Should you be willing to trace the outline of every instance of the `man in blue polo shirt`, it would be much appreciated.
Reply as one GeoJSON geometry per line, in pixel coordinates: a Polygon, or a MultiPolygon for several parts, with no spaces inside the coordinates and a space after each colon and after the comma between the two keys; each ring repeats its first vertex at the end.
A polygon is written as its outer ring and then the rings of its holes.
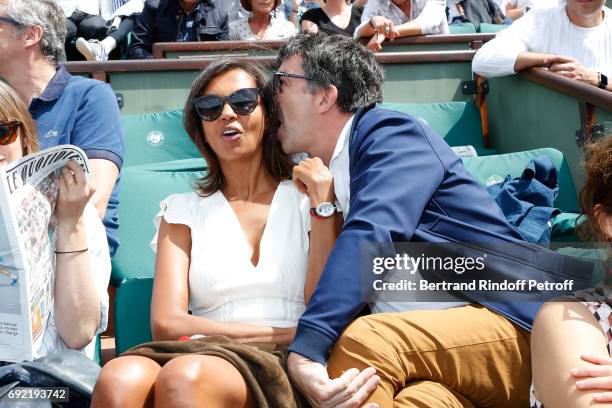
{"type": "Polygon", "coordinates": [[[124,153],[123,133],[117,101],[109,85],[95,80],[70,75],[64,67],[58,67],[58,61],[63,58],[66,32],[65,19],[62,12],[52,0],[0,0],[0,74],[14,87],[25,102],[29,104],[29,110],[37,124],[41,149],[63,144],[73,144],[83,149],[90,159],[96,190],[93,201],[106,228],[111,257],[118,247],[117,231],[118,181],[124,153]]]}

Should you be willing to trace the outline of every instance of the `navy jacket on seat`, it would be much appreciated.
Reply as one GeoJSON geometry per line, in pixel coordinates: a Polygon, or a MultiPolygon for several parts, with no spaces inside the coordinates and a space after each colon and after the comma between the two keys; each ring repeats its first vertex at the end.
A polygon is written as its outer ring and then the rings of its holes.
{"type": "MultiPolygon", "coordinates": [[[[300,319],[296,336],[290,350],[322,363],[326,361],[329,350],[352,319],[363,309],[361,269],[362,243],[416,242],[466,242],[470,243],[511,242],[526,246],[527,262],[539,262],[545,249],[522,241],[521,235],[508,223],[499,207],[484,187],[470,176],[457,156],[442,138],[415,118],[399,112],[374,107],[370,109],[360,109],[356,112],[350,136],[350,209],[342,231],[328,260],[317,287],[305,312],[300,319]]],[[[529,330],[540,304],[516,303],[482,303],[521,326],[529,330]]],[[[502,275],[527,280],[532,267],[525,270],[504,268],[502,275]]],[[[588,287],[591,279],[588,275],[578,286],[588,287]]],[[[552,269],[558,265],[556,259],[552,269]]]]}

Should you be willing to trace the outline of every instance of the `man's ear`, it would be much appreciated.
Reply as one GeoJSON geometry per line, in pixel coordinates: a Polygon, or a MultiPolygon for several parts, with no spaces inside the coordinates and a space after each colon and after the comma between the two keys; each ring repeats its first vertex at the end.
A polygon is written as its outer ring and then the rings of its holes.
{"type": "Polygon", "coordinates": [[[324,113],[328,111],[333,108],[336,104],[338,97],[338,89],[333,85],[331,85],[320,91],[320,95],[318,107],[319,109],[319,113],[324,113]]]}
{"type": "Polygon", "coordinates": [[[42,40],[43,32],[43,28],[37,25],[31,25],[33,26],[28,26],[24,33],[21,36],[25,44],[25,47],[28,48],[34,46],[39,47],[42,40]]]}

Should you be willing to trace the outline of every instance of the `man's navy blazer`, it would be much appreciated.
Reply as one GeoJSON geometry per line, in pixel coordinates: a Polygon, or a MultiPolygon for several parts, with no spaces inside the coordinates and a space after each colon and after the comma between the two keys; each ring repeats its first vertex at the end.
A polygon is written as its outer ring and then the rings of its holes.
{"type": "MultiPolygon", "coordinates": [[[[349,145],[350,167],[350,209],[342,231],[328,260],[312,298],[299,322],[296,336],[290,350],[322,363],[326,361],[329,350],[345,328],[364,308],[362,286],[361,265],[363,244],[401,242],[466,242],[471,243],[514,242],[529,248],[528,262],[538,262],[552,252],[522,241],[520,234],[508,223],[499,207],[484,187],[470,176],[464,167],[461,160],[441,137],[414,117],[395,111],[374,107],[369,109],[359,109],[354,116],[349,145]]],[[[482,303],[525,328],[530,329],[540,303],[482,303]]],[[[525,270],[518,268],[503,271],[509,278],[528,279],[532,266],[525,270]]],[[[590,276],[585,276],[579,286],[587,287],[590,283],[590,276]]]]}

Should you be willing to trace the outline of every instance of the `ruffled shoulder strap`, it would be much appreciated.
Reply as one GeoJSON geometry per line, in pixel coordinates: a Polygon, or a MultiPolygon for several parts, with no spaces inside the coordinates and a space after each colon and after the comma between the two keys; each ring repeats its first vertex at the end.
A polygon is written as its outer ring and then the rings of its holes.
{"type": "Polygon", "coordinates": [[[151,249],[156,253],[159,229],[162,218],[168,223],[173,224],[182,224],[194,230],[197,213],[197,208],[199,196],[193,193],[173,194],[160,202],[160,210],[154,218],[153,222],[156,228],[155,234],[150,244],[151,249]]]}

